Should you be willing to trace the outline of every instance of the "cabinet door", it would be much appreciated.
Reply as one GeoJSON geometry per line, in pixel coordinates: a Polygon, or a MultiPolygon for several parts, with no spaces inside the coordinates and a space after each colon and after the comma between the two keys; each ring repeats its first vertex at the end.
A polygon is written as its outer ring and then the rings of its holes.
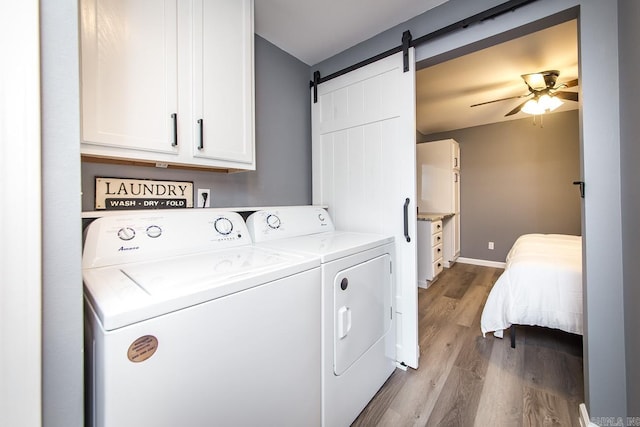
{"type": "Polygon", "coordinates": [[[194,81],[193,93],[194,97],[193,114],[193,156],[241,163],[240,167],[247,169],[254,169],[253,97],[253,2],[249,0],[194,0],[193,19],[194,67],[193,71],[194,81]]]}
{"type": "Polygon", "coordinates": [[[139,150],[144,152],[177,153],[174,139],[175,123],[172,115],[177,113],[177,0],[81,0],[82,109],[82,154],[109,154],[114,157],[128,157],[127,151],[121,148],[139,150]]]}
{"type": "Polygon", "coordinates": [[[452,198],[452,213],[458,213],[460,210],[460,172],[457,170],[453,170],[451,175],[453,180],[452,191],[451,200],[452,198]]]}
{"type": "Polygon", "coordinates": [[[420,212],[433,212],[450,213],[455,212],[454,205],[452,185],[452,180],[455,178],[452,173],[452,150],[450,140],[438,141],[418,144],[416,149],[417,153],[418,204],[420,212]]]}
{"type": "Polygon", "coordinates": [[[460,152],[459,145],[456,141],[452,140],[451,141],[451,148],[452,152],[451,155],[452,169],[460,170],[460,152]]]}

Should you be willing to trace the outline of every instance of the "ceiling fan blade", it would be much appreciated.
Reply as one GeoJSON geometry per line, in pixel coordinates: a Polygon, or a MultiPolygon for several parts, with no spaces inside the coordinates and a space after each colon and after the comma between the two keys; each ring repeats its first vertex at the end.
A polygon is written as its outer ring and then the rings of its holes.
{"type": "Polygon", "coordinates": [[[505,117],[507,117],[515,114],[519,112],[521,109],[528,101],[524,101],[515,108],[506,114],[505,113],[505,117]]]}
{"type": "Polygon", "coordinates": [[[553,96],[563,99],[564,99],[572,101],[578,101],[578,93],[576,92],[569,92],[559,91],[553,93],[553,96]]]}
{"type": "Polygon", "coordinates": [[[522,95],[509,97],[500,99],[493,100],[485,102],[474,104],[469,107],[472,107],[478,106],[503,101],[505,100],[516,99],[530,96],[532,94],[530,93],[528,94],[522,95]]]}
{"type": "Polygon", "coordinates": [[[561,86],[564,88],[568,88],[577,86],[578,84],[578,79],[574,79],[563,83],[562,84],[561,86]]]}

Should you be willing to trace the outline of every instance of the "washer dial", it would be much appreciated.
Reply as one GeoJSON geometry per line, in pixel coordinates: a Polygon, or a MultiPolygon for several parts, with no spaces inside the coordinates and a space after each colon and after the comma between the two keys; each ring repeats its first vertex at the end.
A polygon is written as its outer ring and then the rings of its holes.
{"type": "Polygon", "coordinates": [[[221,218],[216,219],[214,223],[214,227],[216,231],[220,234],[225,235],[229,235],[233,230],[233,224],[228,218],[224,217],[219,217],[221,218]]]}
{"type": "Polygon", "coordinates": [[[135,233],[136,234],[134,229],[130,227],[124,227],[120,229],[119,229],[117,233],[118,237],[122,240],[126,241],[131,240],[135,237],[135,233]]]}
{"type": "Polygon", "coordinates": [[[146,233],[148,237],[152,238],[156,238],[160,236],[162,233],[162,228],[156,225],[151,225],[146,229],[146,233]]]}
{"type": "Polygon", "coordinates": [[[281,224],[281,220],[280,219],[277,215],[273,214],[269,214],[266,219],[267,224],[270,228],[275,229],[279,228],[281,224]]]}

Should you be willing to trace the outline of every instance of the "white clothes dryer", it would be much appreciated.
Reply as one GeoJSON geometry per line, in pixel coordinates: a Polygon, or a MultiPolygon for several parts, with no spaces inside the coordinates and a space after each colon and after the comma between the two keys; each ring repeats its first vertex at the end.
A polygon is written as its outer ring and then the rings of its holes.
{"type": "Polygon", "coordinates": [[[328,427],[341,427],[350,425],[396,368],[396,325],[393,317],[394,285],[391,271],[394,258],[393,237],[373,234],[342,231],[336,231],[329,214],[325,209],[311,206],[297,206],[258,211],[248,216],[247,225],[256,246],[320,256],[322,275],[322,425],[328,427]]]}
{"type": "Polygon", "coordinates": [[[87,424],[96,427],[185,426],[194,427],[275,425],[282,426],[319,425],[321,421],[320,340],[320,262],[316,257],[253,246],[243,218],[235,212],[187,209],[180,211],[154,211],[120,214],[99,218],[88,226],[83,255],[83,275],[85,294],[87,406],[87,424]]]}

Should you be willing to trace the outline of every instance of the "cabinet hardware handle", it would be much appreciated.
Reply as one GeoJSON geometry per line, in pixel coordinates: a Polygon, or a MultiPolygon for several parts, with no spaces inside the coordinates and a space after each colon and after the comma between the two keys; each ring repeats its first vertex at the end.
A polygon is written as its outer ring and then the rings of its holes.
{"type": "Polygon", "coordinates": [[[173,121],[173,141],[171,145],[175,148],[178,144],[177,124],[177,113],[173,113],[172,112],[171,117],[173,121]]]}
{"type": "Polygon", "coordinates": [[[197,122],[199,126],[199,141],[198,150],[202,150],[204,148],[203,133],[203,119],[198,119],[197,122]]]}
{"type": "Polygon", "coordinates": [[[409,234],[408,227],[408,209],[410,201],[410,199],[406,197],[403,210],[404,218],[404,235],[407,242],[411,241],[409,234]]]}

